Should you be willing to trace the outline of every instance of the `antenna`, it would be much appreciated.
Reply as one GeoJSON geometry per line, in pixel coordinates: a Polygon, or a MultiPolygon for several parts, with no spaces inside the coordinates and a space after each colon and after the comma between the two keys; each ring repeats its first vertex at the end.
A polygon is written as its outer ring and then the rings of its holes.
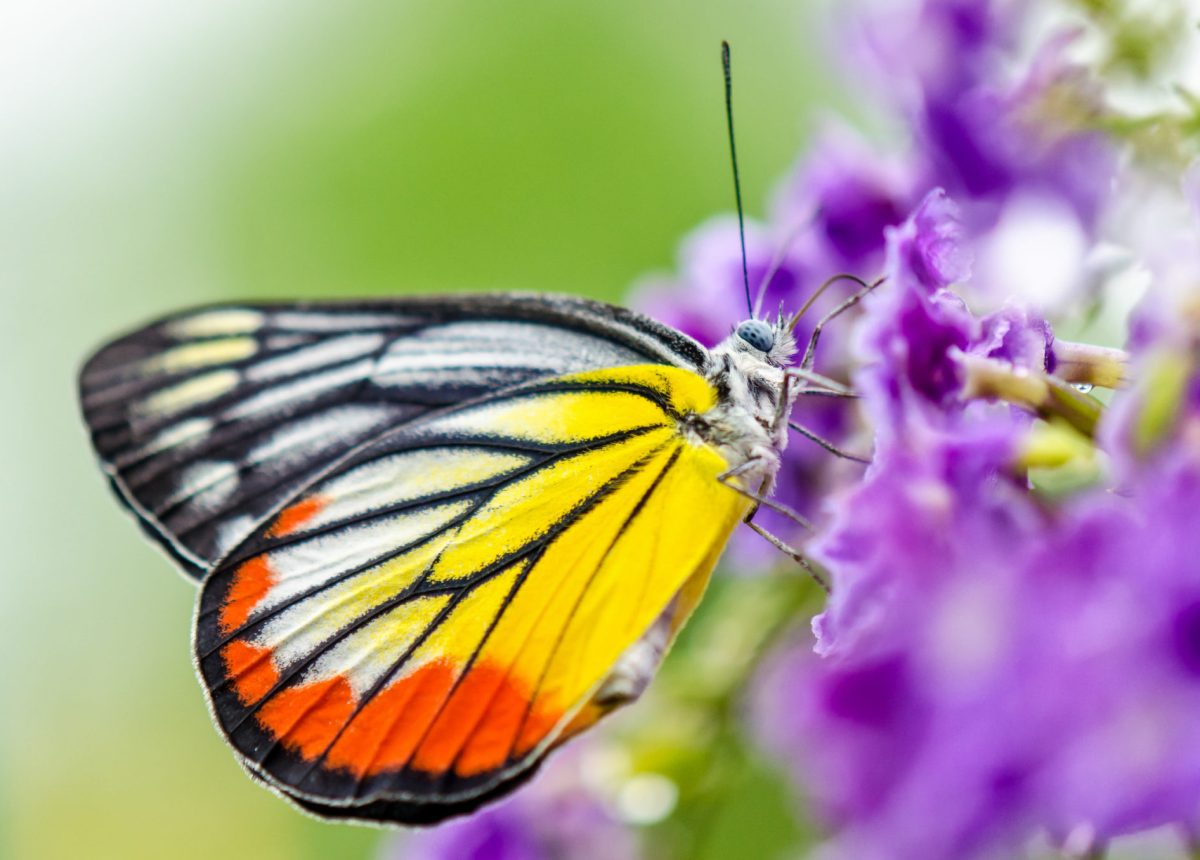
{"type": "Polygon", "coordinates": [[[753,318],[754,310],[749,284],[745,240],[744,218],[734,131],[732,103],[732,85],[730,47],[728,41],[722,41],[722,63],[724,75],[725,97],[729,142],[733,173],[738,220],[744,288],[748,311],[753,318]]]}

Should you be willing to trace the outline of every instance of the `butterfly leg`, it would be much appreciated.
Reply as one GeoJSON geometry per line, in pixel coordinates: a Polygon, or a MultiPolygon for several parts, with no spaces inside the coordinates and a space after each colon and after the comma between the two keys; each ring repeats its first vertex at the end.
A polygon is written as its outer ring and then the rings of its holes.
{"type": "Polygon", "coordinates": [[[856,393],[849,387],[837,381],[806,368],[800,367],[790,367],[785,372],[785,379],[798,379],[816,387],[812,388],[801,388],[799,393],[817,393],[831,396],[852,397],[857,397],[856,393]]]}
{"type": "MultiPolygon", "coordinates": [[[[741,466],[727,471],[717,476],[717,480],[725,486],[737,493],[755,502],[755,507],[761,506],[766,507],[782,515],[810,531],[815,531],[815,527],[812,522],[788,506],[767,498],[760,493],[753,492],[735,484],[731,480],[755,465],[755,461],[751,460],[741,466]]],[[[747,524],[754,513],[753,508],[746,520],[747,524]]]]}
{"type": "Polygon", "coordinates": [[[779,550],[799,564],[824,591],[831,591],[828,582],[808,561],[800,552],[753,521],[759,506],[764,506],[781,514],[811,531],[815,529],[811,522],[790,507],[766,498],[758,493],[754,493],[734,484],[731,479],[747,469],[754,461],[749,461],[740,467],[732,469],[718,476],[718,481],[756,503],[744,518],[743,522],[779,550]]]}
{"type": "MultiPolygon", "coordinates": [[[[779,436],[785,424],[789,427],[836,456],[866,464],[870,462],[869,460],[846,452],[839,448],[831,442],[816,434],[799,424],[788,420],[788,407],[791,402],[790,387],[795,377],[785,373],[782,384],[782,391],[777,404],[772,427],[774,436],[779,436]]],[[[807,389],[801,389],[802,394],[807,389]]]]}
{"type": "Polygon", "coordinates": [[[835,456],[864,464],[870,464],[872,460],[845,451],[826,439],[814,433],[803,426],[793,421],[789,421],[788,426],[793,430],[835,456]]]}
{"type": "Polygon", "coordinates": [[[827,593],[831,592],[831,587],[823,575],[815,569],[801,553],[759,525],[747,519],[745,523],[756,533],[765,539],[777,549],[787,555],[802,567],[817,584],[827,593]]]}
{"type": "Polygon", "coordinates": [[[790,389],[793,377],[785,375],[782,384],[782,391],[777,404],[772,426],[772,435],[779,438],[785,425],[794,430],[836,456],[869,465],[870,460],[846,452],[839,448],[831,442],[816,434],[799,424],[788,420],[788,406],[791,402],[790,389]]]}
{"type": "Polygon", "coordinates": [[[860,399],[860,395],[852,391],[844,393],[839,392],[813,388],[801,388],[796,395],[826,397],[841,399],[860,399]]]}
{"type": "Polygon", "coordinates": [[[807,370],[811,368],[815,358],[815,353],[820,335],[825,325],[842,314],[854,307],[868,294],[881,284],[885,278],[880,278],[865,286],[826,314],[814,327],[807,347],[800,365],[801,368],[807,370]]]}

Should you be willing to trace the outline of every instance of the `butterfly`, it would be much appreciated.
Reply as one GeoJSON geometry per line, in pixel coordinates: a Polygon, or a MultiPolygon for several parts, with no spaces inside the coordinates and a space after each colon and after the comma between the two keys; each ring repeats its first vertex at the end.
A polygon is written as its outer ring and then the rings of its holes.
{"type": "MultiPolygon", "coordinates": [[[[743,279],[751,315],[713,350],[641,313],[576,297],[513,293],[375,301],[211,306],[169,316],[105,345],[86,362],[78,380],[82,410],[98,459],[113,488],[143,528],[199,586],[192,638],[195,664],[215,723],[249,774],[305,810],[329,818],[408,824],[430,824],[498,798],[529,778],[550,751],[641,695],[700,597],[732,532],[742,520],[800,562],[799,554],[751,521],[760,504],[798,516],[769,499],[790,427],[839,454],[843,452],[788,420],[800,392],[846,396],[850,392],[810,370],[822,324],[858,300],[846,301],[816,325],[800,367],[792,367],[797,316],[766,322],[751,307],[743,240],[743,279]]],[[[726,103],[732,142],[728,49],[725,45],[726,103]]]]}
{"type": "Polygon", "coordinates": [[[772,489],[798,388],[788,366],[795,348],[790,321],[746,320],[714,350],[631,310],[575,297],[526,294],[486,294],[352,303],[220,305],[169,316],[102,347],[79,376],[82,410],[99,460],[113,487],[144,529],[200,585],[193,635],[194,658],[215,722],[249,773],[309,811],[330,817],[423,824],[470,810],[527,780],[547,752],[641,694],[700,595],[732,531],[772,489]]]}

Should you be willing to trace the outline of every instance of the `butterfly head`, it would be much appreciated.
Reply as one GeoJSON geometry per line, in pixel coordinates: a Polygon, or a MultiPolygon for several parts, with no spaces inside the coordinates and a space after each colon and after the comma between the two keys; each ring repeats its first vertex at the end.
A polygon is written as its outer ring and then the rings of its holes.
{"type": "Polygon", "coordinates": [[[739,469],[749,486],[764,487],[772,483],[787,441],[787,420],[796,399],[796,391],[785,386],[785,369],[791,364],[796,347],[790,319],[782,315],[774,322],[752,318],[739,323],[728,338],[712,350],[712,365],[707,377],[721,396],[718,405],[704,416],[704,430],[699,434],[703,441],[715,446],[733,467],[739,469]]]}
{"type": "Polygon", "coordinates": [[[784,367],[790,364],[796,349],[795,339],[787,320],[781,314],[774,324],[767,321],[753,318],[745,320],[736,327],[729,344],[734,350],[747,353],[777,367],[784,367]]]}

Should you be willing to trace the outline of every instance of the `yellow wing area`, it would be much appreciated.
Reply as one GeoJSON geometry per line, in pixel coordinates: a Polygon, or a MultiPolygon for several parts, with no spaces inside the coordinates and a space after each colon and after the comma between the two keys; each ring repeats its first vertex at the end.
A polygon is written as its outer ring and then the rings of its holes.
{"type": "Polygon", "coordinates": [[[532,764],[546,749],[600,717],[606,708],[589,703],[624,653],[664,618],[671,636],[694,606],[747,501],[715,480],[728,465],[713,449],[687,441],[679,429],[685,415],[711,410],[717,395],[701,377],[687,370],[649,364],[571,375],[520,387],[395,432],[357,452],[281,512],[206,581],[197,620],[196,652],[218,720],[236,748],[264,775],[291,793],[329,803],[361,804],[380,797],[424,804],[481,793],[532,764]]]}

